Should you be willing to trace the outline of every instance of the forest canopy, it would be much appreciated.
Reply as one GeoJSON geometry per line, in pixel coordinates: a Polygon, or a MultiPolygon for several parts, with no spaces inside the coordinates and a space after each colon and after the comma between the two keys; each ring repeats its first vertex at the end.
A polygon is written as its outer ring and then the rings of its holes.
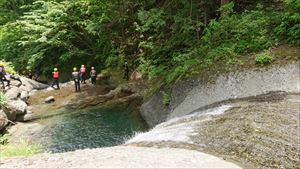
{"type": "Polygon", "coordinates": [[[145,1],[129,0],[0,0],[0,58],[12,63],[17,71],[32,70],[48,76],[54,67],[59,67],[63,71],[70,71],[73,66],[84,64],[102,69],[121,69],[125,58],[130,64],[131,71],[137,69],[150,79],[157,77],[163,77],[166,82],[171,82],[179,77],[205,68],[217,62],[226,65],[239,63],[240,58],[250,53],[262,51],[281,44],[300,45],[300,0],[180,0],[166,1],[151,0],[145,1]]]}

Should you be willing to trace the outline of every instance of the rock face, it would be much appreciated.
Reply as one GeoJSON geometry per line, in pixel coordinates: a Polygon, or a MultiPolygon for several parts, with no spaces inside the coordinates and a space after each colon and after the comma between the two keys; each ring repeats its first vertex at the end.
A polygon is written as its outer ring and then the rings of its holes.
{"type": "Polygon", "coordinates": [[[165,121],[166,120],[169,113],[170,112],[169,107],[163,104],[163,98],[161,93],[160,92],[156,92],[147,102],[142,105],[140,109],[141,115],[146,122],[147,122],[148,126],[152,128],[153,127],[158,124],[165,121]]]}
{"type": "Polygon", "coordinates": [[[44,102],[47,103],[51,103],[55,101],[55,98],[52,96],[50,96],[46,98],[44,102]]]}
{"type": "Polygon", "coordinates": [[[173,84],[171,95],[171,101],[168,108],[163,107],[162,97],[156,93],[146,102],[141,106],[141,114],[149,125],[152,126],[159,123],[157,119],[163,119],[165,120],[185,115],[190,113],[200,108],[219,102],[226,100],[242,98],[269,93],[269,92],[276,91],[294,92],[299,93],[300,91],[300,78],[299,74],[300,70],[300,62],[299,61],[279,67],[275,65],[267,68],[259,68],[242,71],[232,72],[226,75],[222,75],[216,78],[214,83],[208,83],[209,79],[190,79],[173,84]]]}
{"type": "Polygon", "coordinates": [[[8,121],[7,116],[3,110],[0,110],[0,130],[2,130],[8,123],[8,121]]]}

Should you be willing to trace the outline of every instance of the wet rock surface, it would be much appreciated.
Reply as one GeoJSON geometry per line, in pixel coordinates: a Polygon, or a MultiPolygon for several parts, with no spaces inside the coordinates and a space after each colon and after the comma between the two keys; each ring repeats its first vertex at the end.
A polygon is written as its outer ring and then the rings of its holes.
{"type": "MultiPolygon", "coordinates": [[[[194,112],[194,114],[173,119],[161,124],[159,129],[153,131],[151,139],[135,138],[127,143],[139,146],[160,147],[167,147],[191,149],[215,155],[219,157],[236,163],[247,168],[298,168],[300,163],[300,149],[299,144],[300,132],[300,93],[289,94],[280,92],[248,98],[229,101],[221,103],[215,108],[207,110],[201,110],[194,112]],[[231,107],[222,114],[219,110],[223,108],[222,104],[231,107]],[[166,133],[175,133],[172,135],[168,134],[166,133]]],[[[142,137],[149,137],[149,135],[145,135],[142,137]]]]}

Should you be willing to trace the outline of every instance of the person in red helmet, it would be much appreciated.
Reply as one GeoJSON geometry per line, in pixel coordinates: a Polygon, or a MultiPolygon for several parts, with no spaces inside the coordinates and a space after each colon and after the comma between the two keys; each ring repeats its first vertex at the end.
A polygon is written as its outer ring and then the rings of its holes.
{"type": "Polygon", "coordinates": [[[81,83],[85,83],[83,84],[87,83],[85,82],[86,78],[86,70],[85,65],[81,65],[80,71],[80,75],[81,83]]]}
{"type": "Polygon", "coordinates": [[[52,72],[53,76],[53,80],[54,80],[51,86],[52,87],[54,87],[55,84],[57,86],[56,89],[60,89],[59,84],[59,73],[57,68],[54,68],[54,71],[52,72]]]}
{"type": "Polygon", "coordinates": [[[91,67],[90,75],[91,77],[91,83],[94,85],[96,85],[96,79],[97,73],[94,67],[91,67]]]}

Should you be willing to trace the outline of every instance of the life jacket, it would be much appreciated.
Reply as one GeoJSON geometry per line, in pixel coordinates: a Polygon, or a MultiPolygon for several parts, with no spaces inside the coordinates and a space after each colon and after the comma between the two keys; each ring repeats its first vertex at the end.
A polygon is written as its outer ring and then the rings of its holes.
{"type": "Polygon", "coordinates": [[[80,77],[79,76],[79,72],[73,72],[72,74],[73,78],[76,82],[79,81],[80,77]]]}
{"type": "Polygon", "coordinates": [[[53,72],[53,78],[59,78],[59,73],[60,72],[57,71],[53,72]]]}
{"type": "Polygon", "coordinates": [[[83,67],[81,68],[80,69],[81,74],[82,73],[86,73],[86,69],[87,68],[83,67]]]}
{"type": "Polygon", "coordinates": [[[94,76],[92,77],[96,76],[96,70],[91,70],[91,76],[94,76]]]}

